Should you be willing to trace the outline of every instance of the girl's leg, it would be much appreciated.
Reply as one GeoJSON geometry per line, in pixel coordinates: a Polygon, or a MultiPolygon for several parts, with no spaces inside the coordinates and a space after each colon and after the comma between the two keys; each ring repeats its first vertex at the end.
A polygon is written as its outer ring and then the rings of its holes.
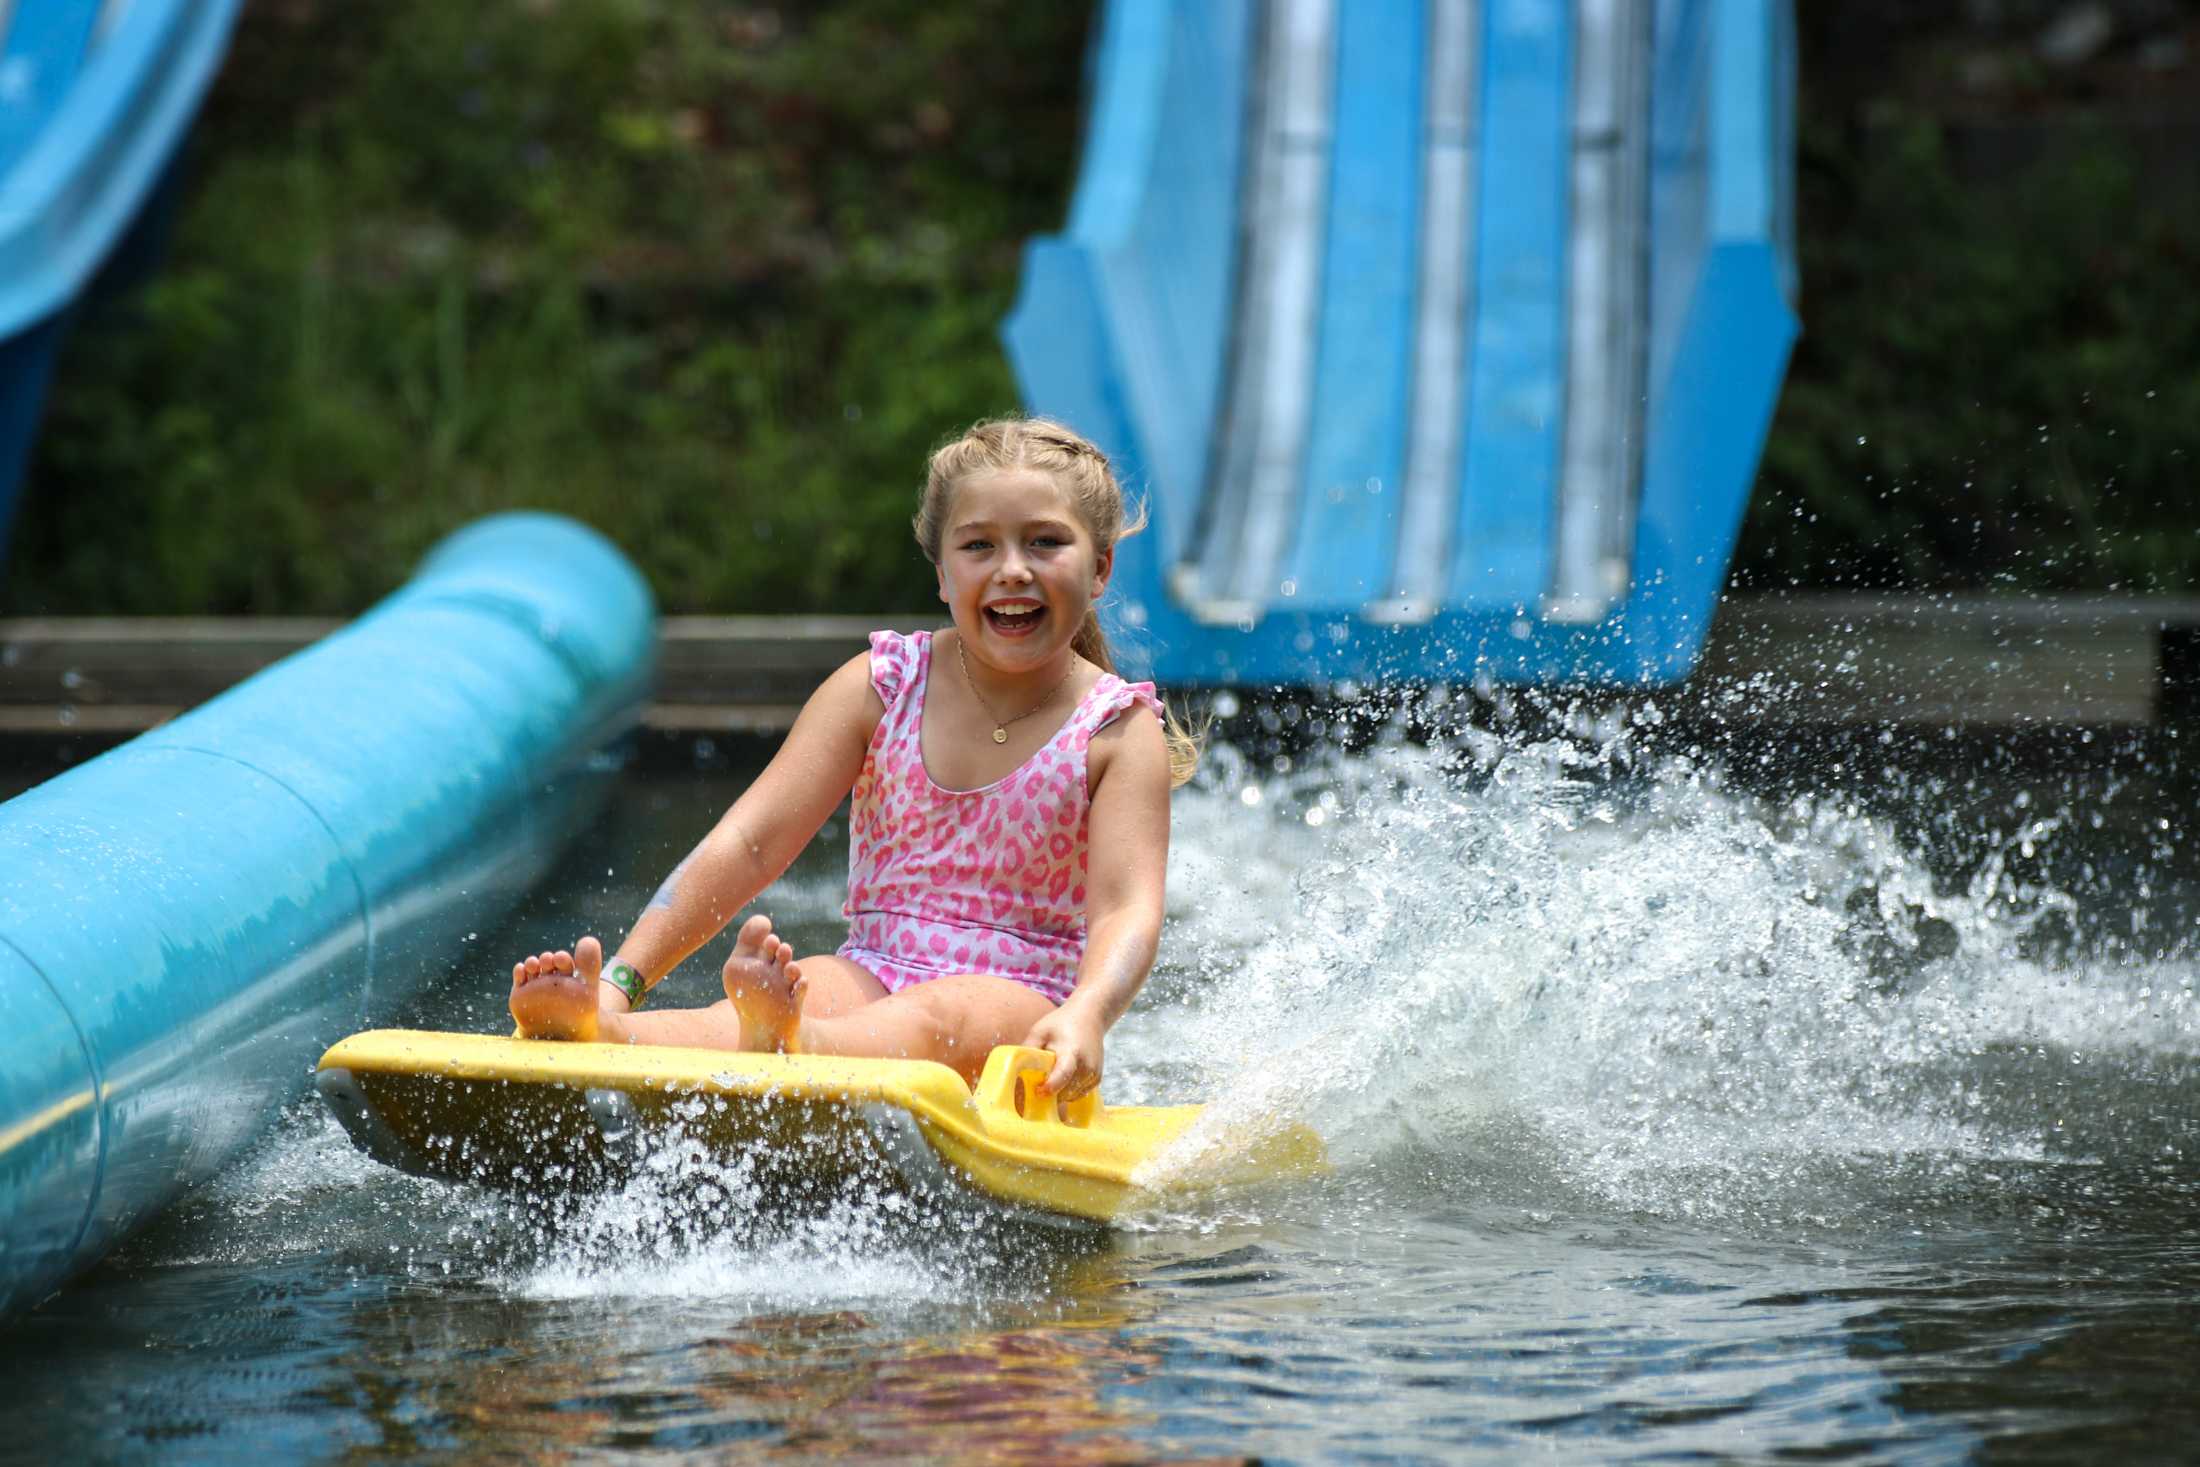
{"type": "MultiPolygon", "coordinates": [[[[768,982],[786,993],[801,1018],[842,1014],[886,998],[886,991],[876,978],[861,966],[833,955],[792,962],[776,936],[760,917],[745,926],[723,971],[730,995],[743,983],[768,982]]],[[[768,1050],[784,1047],[772,1037],[779,1032],[778,1023],[744,1025],[743,1007],[731,997],[703,1009],[643,1011],[624,1018],[625,1038],[634,1043],[685,1045],[727,1049],[768,1050]]]]}
{"type": "Polygon", "coordinates": [[[948,1065],[974,1084],[994,1046],[1018,1043],[1054,1006],[1048,999],[1022,984],[994,975],[964,974],[929,981],[842,1013],[826,1015],[804,1006],[787,1047],[793,1052],[850,1056],[931,1059],[948,1065]]]}
{"type": "Polygon", "coordinates": [[[995,1045],[1019,1042],[1053,1006],[1047,998],[1014,981],[993,975],[963,974],[932,980],[890,995],[868,969],[835,955],[788,961],[788,949],[759,918],[750,920],[724,968],[728,1000],[741,1018],[742,1048],[843,1056],[928,1059],[945,1063],[974,1082],[995,1045]]]}
{"type": "Polygon", "coordinates": [[[802,959],[795,966],[801,978],[800,1015],[804,1019],[837,1017],[886,998],[888,991],[866,967],[836,954],[824,954],[802,959]]]}
{"type": "MultiPolygon", "coordinates": [[[[1019,1042],[1052,1007],[1049,1000],[1020,984],[994,975],[956,974],[890,995],[867,969],[833,955],[795,962],[766,919],[757,916],[743,926],[722,972],[728,999],[703,1009],[644,1011],[602,1020],[603,1038],[641,1043],[857,1056],[931,1059],[947,1064],[974,1082],[995,1045],[1019,1042]]],[[[547,954],[515,967],[512,1010],[524,1033],[541,1038],[596,1038],[596,997],[602,961],[600,946],[588,938],[575,954],[547,954]]]]}

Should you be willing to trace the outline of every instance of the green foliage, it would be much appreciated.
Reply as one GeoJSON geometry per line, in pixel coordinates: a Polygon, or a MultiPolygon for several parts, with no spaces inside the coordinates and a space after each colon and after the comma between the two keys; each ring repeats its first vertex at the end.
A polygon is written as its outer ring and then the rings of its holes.
{"type": "MultiPolygon", "coordinates": [[[[670,610],[847,610],[925,605],[930,579],[906,532],[924,455],[939,438],[1017,397],[992,332],[1011,301],[1021,241],[1060,224],[1072,173],[1088,5],[996,0],[843,0],[770,9],[718,0],[284,0],[249,7],[193,145],[188,196],[172,249],[149,285],[80,323],[62,363],[0,603],[13,612],[351,612],[390,588],[438,536],[480,514],[515,505],[560,509],[601,527],[633,554],[670,610]]],[[[2113,136],[2085,137],[1994,187],[1966,180],[1926,110],[1927,88],[1907,105],[1838,98],[1805,130],[1801,222],[1805,327],[1735,562],[1742,585],[2190,589],[2200,584],[2200,372],[2200,198],[2142,180],[2113,136]]]]}
{"type": "Polygon", "coordinates": [[[841,610],[923,605],[930,579],[906,528],[927,451],[942,436],[1017,399],[992,332],[1011,301],[1022,238],[1059,225],[1073,168],[1086,11],[1080,6],[856,0],[800,15],[700,0],[389,0],[374,6],[297,0],[249,10],[195,141],[190,192],[170,255],[146,287],[79,327],[57,382],[4,595],[16,612],[355,611],[402,578],[431,541],[477,515],[516,505],[563,510],[600,527],[635,556],[669,610],[841,610]]]}
{"type": "Polygon", "coordinates": [[[1805,138],[1801,221],[1805,324],[1736,558],[1740,584],[2177,592],[2200,586],[2200,510],[2191,488],[2200,445],[2200,194],[2148,184],[2112,135],[2075,132],[2053,154],[1991,186],[1959,181],[1940,128],[1918,114],[1892,114],[1851,140],[1825,128],[1805,138]]]}

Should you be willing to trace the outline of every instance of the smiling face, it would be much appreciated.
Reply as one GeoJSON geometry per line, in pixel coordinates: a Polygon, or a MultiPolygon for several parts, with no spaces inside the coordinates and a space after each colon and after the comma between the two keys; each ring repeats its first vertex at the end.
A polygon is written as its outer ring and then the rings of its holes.
{"type": "Polygon", "coordinates": [[[1112,564],[1112,549],[1100,550],[1067,494],[1050,474],[1017,468],[973,477],[956,487],[948,513],[937,565],[940,598],[948,607],[968,652],[1003,673],[1037,672],[1059,665],[1086,613],[1104,589],[1112,564]]]}

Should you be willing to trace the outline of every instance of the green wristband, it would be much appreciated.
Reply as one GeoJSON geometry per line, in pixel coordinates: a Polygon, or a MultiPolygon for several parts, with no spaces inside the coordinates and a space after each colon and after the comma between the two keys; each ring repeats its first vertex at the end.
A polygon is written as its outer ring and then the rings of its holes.
{"type": "Polygon", "coordinates": [[[624,961],[614,961],[603,970],[602,979],[623,993],[627,998],[631,1009],[638,1009],[648,989],[648,984],[638,970],[624,961]]]}

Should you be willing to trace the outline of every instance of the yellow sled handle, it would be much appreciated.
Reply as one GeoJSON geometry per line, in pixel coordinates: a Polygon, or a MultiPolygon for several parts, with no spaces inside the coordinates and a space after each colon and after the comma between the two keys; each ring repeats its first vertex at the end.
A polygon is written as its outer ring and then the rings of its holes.
{"type": "Polygon", "coordinates": [[[1046,1050],[1026,1046],[1004,1045],[993,1048],[973,1094],[977,1105],[989,1120],[998,1116],[1013,1116],[1029,1122],[1064,1124],[1081,1128],[1090,1127],[1101,1115],[1102,1105],[1097,1088],[1072,1101],[1042,1095],[1039,1089],[1054,1066],[1056,1057],[1046,1050]]]}

